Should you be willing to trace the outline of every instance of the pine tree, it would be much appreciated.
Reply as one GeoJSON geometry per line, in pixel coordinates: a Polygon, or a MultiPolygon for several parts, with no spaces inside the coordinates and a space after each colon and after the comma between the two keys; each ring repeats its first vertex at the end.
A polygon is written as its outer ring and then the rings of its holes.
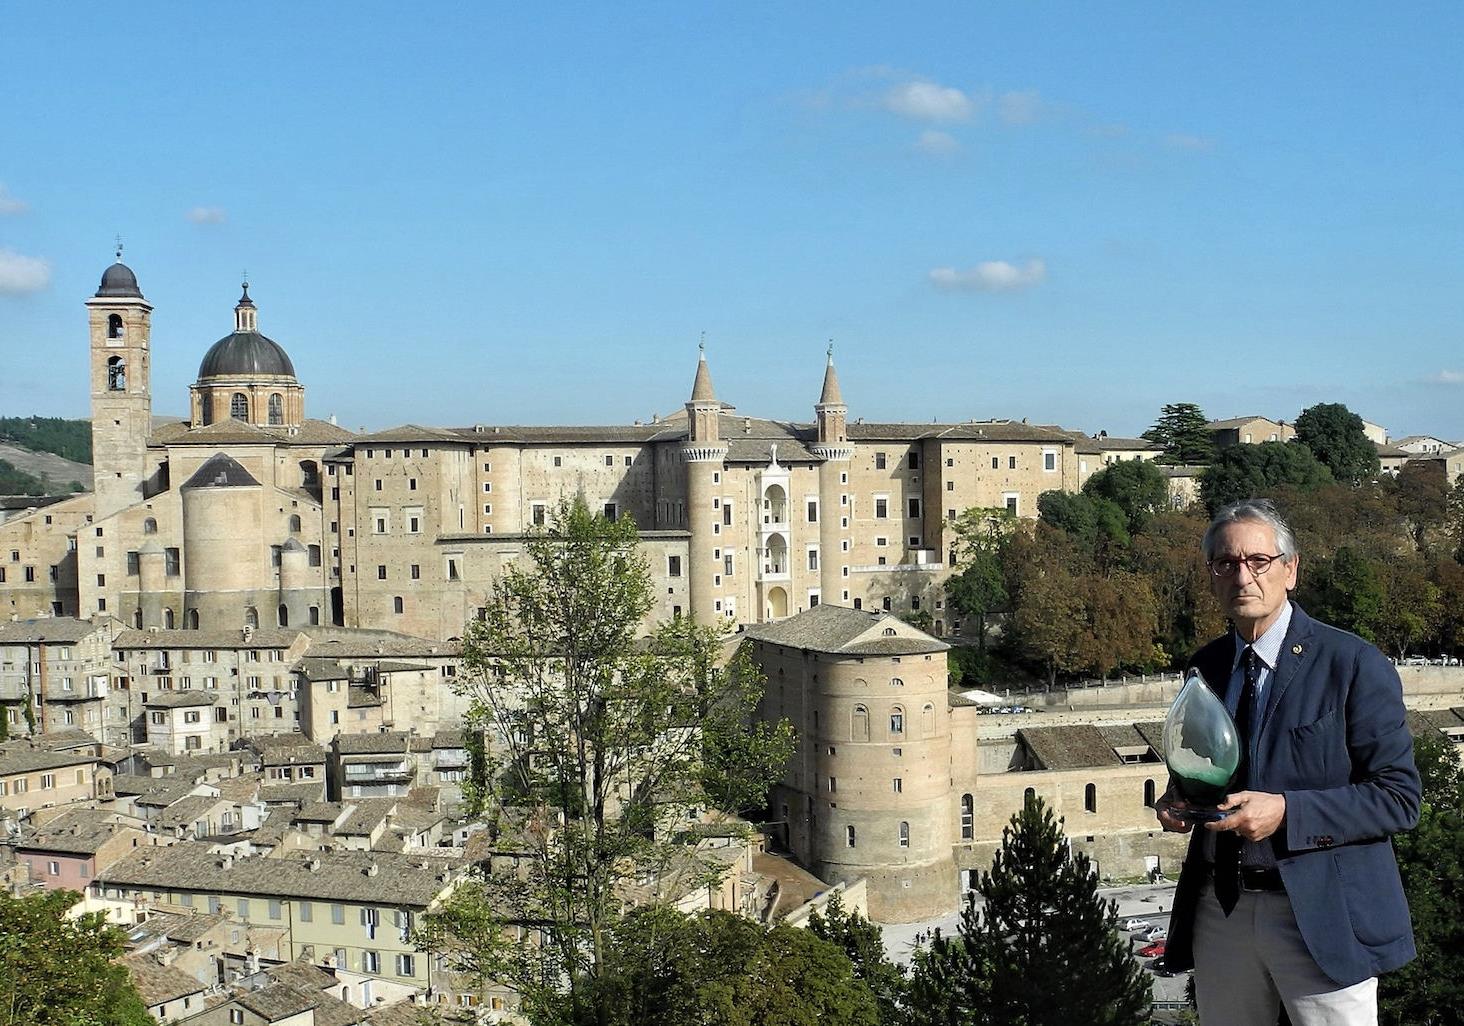
{"type": "MultiPolygon", "coordinates": [[[[1118,931],[1115,902],[1101,900],[1088,856],[1070,851],[1060,823],[1036,796],[1012,818],[990,871],[983,873],[977,890],[985,905],[979,910],[971,901],[962,915],[959,946],[947,941],[940,952],[938,976],[957,990],[954,1021],[1009,1026],[1067,1026],[1079,1022],[1096,1026],[1134,1026],[1147,1020],[1151,1002],[1150,983],[1118,931]],[[949,971],[952,959],[959,964],[959,971],[949,971]]],[[[930,990],[918,964],[912,995],[930,990]]]]}
{"type": "Polygon", "coordinates": [[[1142,437],[1165,446],[1165,453],[1160,462],[1184,465],[1207,464],[1214,459],[1216,449],[1205,416],[1200,407],[1192,403],[1177,403],[1163,405],[1160,418],[1142,437]]]}

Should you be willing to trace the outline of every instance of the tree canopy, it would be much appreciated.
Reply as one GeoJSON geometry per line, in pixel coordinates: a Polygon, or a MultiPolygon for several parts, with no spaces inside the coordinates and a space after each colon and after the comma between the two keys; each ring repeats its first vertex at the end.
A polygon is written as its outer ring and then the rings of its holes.
{"type": "Polygon", "coordinates": [[[1297,443],[1266,442],[1256,445],[1235,445],[1224,448],[1201,478],[1200,492],[1203,503],[1212,514],[1222,506],[1249,498],[1266,495],[1280,486],[1290,486],[1304,490],[1312,490],[1334,481],[1331,471],[1317,459],[1309,448],[1297,443]]]}
{"type": "Polygon", "coordinates": [[[1159,419],[1142,437],[1164,446],[1165,451],[1160,461],[1169,464],[1195,465],[1210,463],[1216,452],[1212,436],[1207,426],[1207,419],[1199,406],[1192,403],[1174,403],[1163,406],[1159,419]]]}
{"type": "Polygon", "coordinates": [[[518,991],[534,1023],[578,1022],[607,1013],[596,1003],[600,978],[631,886],[660,890],[713,883],[725,868],[672,828],[707,810],[737,811],[759,806],[792,750],[792,727],[752,720],[763,679],[741,651],[727,661],[720,633],[678,617],[645,635],[652,591],[632,520],[609,521],[578,500],[561,505],[551,524],[527,538],[527,561],[510,567],[495,583],[482,616],[466,632],[458,691],[470,700],[466,731],[483,739],[473,748],[475,776],[465,797],[508,836],[514,858],[458,888],[442,909],[427,919],[420,943],[476,977],[507,982],[518,991]],[[511,927],[529,927],[519,940],[511,927]]]}
{"type": "Polygon", "coordinates": [[[1150,517],[1170,508],[1168,481],[1154,464],[1139,459],[1114,463],[1092,475],[1083,486],[1083,495],[1111,501],[1121,510],[1130,533],[1139,531],[1150,517]]]}
{"type": "Polygon", "coordinates": [[[1300,414],[1295,425],[1297,442],[1307,447],[1338,481],[1354,485],[1375,478],[1379,470],[1380,462],[1375,445],[1366,435],[1362,418],[1340,403],[1322,403],[1308,408],[1300,414]]]}
{"type": "Polygon", "coordinates": [[[153,1021],[132,983],[126,968],[115,960],[124,953],[123,931],[107,923],[105,912],[86,913],[72,918],[66,914],[82,898],[77,892],[58,890],[16,898],[0,890],[0,1023],[4,1026],[152,1026],[153,1021]]]}
{"type": "Polygon", "coordinates": [[[28,417],[0,417],[0,439],[33,451],[50,452],[77,463],[92,464],[91,421],[32,416],[28,417]]]}

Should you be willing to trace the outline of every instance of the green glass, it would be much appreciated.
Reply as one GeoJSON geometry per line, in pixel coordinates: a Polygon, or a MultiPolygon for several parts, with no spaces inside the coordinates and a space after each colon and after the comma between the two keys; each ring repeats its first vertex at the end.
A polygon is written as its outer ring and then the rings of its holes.
{"type": "Polygon", "coordinates": [[[1175,815],[1193,821],[1217,820],[1226,816],[1215,807],[1227,793],[1241,760],[1238,730],[1227,709],[1197,670],[1191,672],[1167,714],[1163,730],[1165,760],[1175,787],[1189,808],[1175,815]]]}

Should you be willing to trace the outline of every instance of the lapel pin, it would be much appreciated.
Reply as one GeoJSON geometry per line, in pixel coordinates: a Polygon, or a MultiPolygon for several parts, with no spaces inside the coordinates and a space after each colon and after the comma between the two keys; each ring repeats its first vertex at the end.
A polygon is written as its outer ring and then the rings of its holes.
{"type": "Polygon", "coordinates": [[[1300,644],[1295,644],[1292,648],[1292,653],[1295,655],[1301,655],[1303,651],[1303,646],[1300,644]]]}

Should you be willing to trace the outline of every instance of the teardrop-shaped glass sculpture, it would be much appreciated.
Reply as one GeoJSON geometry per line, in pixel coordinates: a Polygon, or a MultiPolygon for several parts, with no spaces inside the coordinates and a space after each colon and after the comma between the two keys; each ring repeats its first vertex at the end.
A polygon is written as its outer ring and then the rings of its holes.
{"type": "Polygon", "coordinates": [[[1213,808],[1226,794],[1240,761],[1241,754],[1237,729],[1227,709],[1197,670],[1192,670],[1170,709],[1163,728],[1165,760],[1180,795],[1189,805],[1199,807],[1191,818],[1218,818],[1213,808]]]}

